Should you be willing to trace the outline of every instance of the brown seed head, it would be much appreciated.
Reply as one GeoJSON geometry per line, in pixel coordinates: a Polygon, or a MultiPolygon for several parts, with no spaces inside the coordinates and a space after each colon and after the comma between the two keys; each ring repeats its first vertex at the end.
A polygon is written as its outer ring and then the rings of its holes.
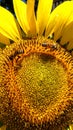
{"type": "Polygon", "coordinates": [[[65,126],[72,121],[73,117],[73,59],[71,55],[62,48],[56,43],[51,40],[47,39],[46,40],[42,39],[35,39],[31,40],[24,40],[17,43],[12,44],[8,47],[7,47],[2,51],[1,49],[0,54],[0,87],[1,91],[0,93],[1,97],[0,108],[1,110],[0,119],[4,120],[7,124],[9,126],[14,130],[15,126],[17,130],[24,129],[32,129],[30,128],[37,129],[42,129],[40,130],[47,129],[45,130],[50,129],[55,130],[60,128],[65,125],[65,126]]]}

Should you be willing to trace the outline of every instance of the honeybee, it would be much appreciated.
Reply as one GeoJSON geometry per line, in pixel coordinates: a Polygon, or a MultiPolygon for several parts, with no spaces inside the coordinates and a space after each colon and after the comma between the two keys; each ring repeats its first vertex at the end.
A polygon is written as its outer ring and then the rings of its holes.
{"type": "Polygon", "coordinates": [[[49,47],[53,49],[57,49],[57,44],[55,43],[47,43],[46,42],[42,43],[42,46],[45,47],[49,47]]]}
{"type": "Polygon", "coordinates": [[[13,53],[15,54],[10,55],[9,59],[12,60],[17,56],[20,54],[23,54],[24,52],[24,50],[22,49],[18,50],[17,50],[13,53]]]}

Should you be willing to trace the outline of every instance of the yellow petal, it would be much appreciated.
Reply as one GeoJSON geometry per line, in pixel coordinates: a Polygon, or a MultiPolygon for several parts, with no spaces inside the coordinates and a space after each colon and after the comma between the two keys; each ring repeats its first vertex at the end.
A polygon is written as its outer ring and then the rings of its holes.
{"type": "Polygon", "coordinates": [[[73,50],[73,39],[71,39],[71,40],[67,46],[67,50],[73,50]]]}
{"type": "Polygon", "coordinates": [[[68,20],[65,25],[63,29],[62,34],[61,42],[59,42],[63,45],[65,43],[70,42],[73,37],[73,12],[72,12],[69,18],[68,19],[68,20]]]}
{"type": "Polygon", "coordinates": [[[29,36],[30,35],[35,36],[37,32],[36,31],[36,21],[35,14],[34,10],[35,0],[27,0],[27,17],[30,28],[29,36]]]}
{"type": "Polygon", "coordinates": [[[72,57],[73,55],[73,50],[71,53],[72,57]]]}
{"type": "Polygon", "coordinates": [[[54,33],[54,39],[57,40],[61,37],[63,29],[65,25],[68,20],[68,19],[70,16],[73,10],[73,1],[67,1],[65,2],[64,2],[55,8],[54,10],[51,14],[49,19],[48,24],[46,28],[46,32],[45,35],[48,36],[53,33],[54,33]]]}
{"type": "Polygon", "coordinates": [[[72,39],[73,35],[73,22],[71,23],[67,26],[66,27],[64,30],[63,34],[62,32],[62,37],[60,43],[60,44],[64,45],[63,44],[68,42],[72,39]]]}
{"type": "Polygon", "coordinates": [[[1,128],[0,126],[0,130],[6,130],[6,126],[4,124],[1,128]]]}
{"type": "Polygon", "coordinates": [[[0,33],[0,43],[6,44],[6,45],[10,44],[10,42],[8,38],[4,36],[0,33]]]}
{"type": "Polygon", "coordinates": [[[27,8],[27,6],[23,1],[19,0],[13,0],[13,3],[16,16],[19,23],[21,27],[26,34],[28,34],[29,30],[29,25],[28,24],[26,12],[27,8]]]}
{"type": "Polygon", "coordinates": [[[37,12],[37,26],[38,34],[41,35],[43,34],[44,30],[45,29],[48,22],[49,17],[52,7],[53,0],[39,0],[37,12]]]}
{"type": "Polygon", "coordinates": [[[72,124],[69,125],[69,130],[73,130],[73,121],[72,124]]]}
{"type": "Polygon", "coordinates": [[[14,17],[9,11],[4,8],[0,6],[0,33],[6,36],[6,37],[15,41],[18,39],[16,38],[20,38],[20,36],[18,26],[16,21],[14,17]]]}

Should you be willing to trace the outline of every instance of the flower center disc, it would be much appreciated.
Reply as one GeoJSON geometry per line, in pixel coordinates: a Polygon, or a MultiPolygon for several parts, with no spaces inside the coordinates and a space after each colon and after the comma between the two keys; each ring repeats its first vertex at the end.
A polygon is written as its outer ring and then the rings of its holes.
{"type": "Polygon", "coordinates": [[[3,63],[1,59],[2,64],[1,66],[3,67],[4,71],[2,71],[4,85],[8,94],[8,96],[12,105],[13,110],[15,110],[20,116],[24,121],[28,121],[28,122],[37,124],[47,122],[52,122],[61,115],[64,114],[65,110],[68,109],[71,103],[70,100],[72,100],[73,94],[72,95],[73,89],[73,60],[69,53],[68,53],[62,48],[51,40],[47,39],[49,40],[43,41],[45,40],[26,40],[22,42],[18,43],[15,43],[8,48],[6,48],[3,52],[3,63]],[[5,62],[4,59],[4,55],[5,57],[5,62]]]}
{"type": "Polygon", "coordinates": [[[54,57],[43,54],[37,55],[39,54],[30,54],[29,56],[25,57],[21,64],[22,68],[18,70],[17,75],[17,80],[21,86],[24,93],[23,94],[24,99],[27,98],[30,104],[30,108],[31,106],[37,110],[38,110],[39,114],[45,112],[48,106],[50,107],[58,101],[58,99],[61,95],[62,90],[63,90],[67,87],[68,87],[67,77],[67,73],[65,69],[61,63],[54,58],[54,57]]]}

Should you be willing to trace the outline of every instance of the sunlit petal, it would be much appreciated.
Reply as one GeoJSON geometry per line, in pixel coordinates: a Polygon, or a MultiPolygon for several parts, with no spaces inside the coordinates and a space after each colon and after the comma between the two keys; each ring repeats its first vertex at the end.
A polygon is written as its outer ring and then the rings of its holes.
{"type": "Polygon", "coordinates": [[[53,33],[54,33],[54,39],[57,40],[61,37],[63,29],[65,25],[68,20],[68,19],[73,11],[73,1],[67,1],[65,2],[64,2],[55,8],[53,12],[51,13],[48,23],[46,30],[46,31],[45,35],[48,36],[53,33]]]}
{"type": "Polygon", "coordinates": [[[46,3],[45,0],[39,0],[37,12],[37,22],[38,34],[41,35],[42,35],[43,31],[44,33],[44,29],[45,29],[48,22],[49,16],[51,11],[53,0],[46,0],[46,3]]]}
{"type": "Polygon", "coordinates": [[[16,16],[21,27],[26,34],[28,34],[29,30],[29,27],[27,19],[27,15],[26,10],[27,10],[27,6],[23,1],[19,0],[13,0],[13,3],[16,16]]]}
{"type": "Polygon", "coordinates": [[[36,21],[35,14],[34,10],[35,0],[28,0],[27,3],[27,17],[30,28],[30,30],[29,34],[32,35],[36,35],[37,31],[36,33],[36,21]]]}
{"type": "Polygon", "coordinates": [[[18,39],[16,38],[20,38],[20,36],[18,26],[16,21],[13,15],[7,10],[0,6],[0,33],[6,36],[6,37],[11,39],[15,41],[18,39]]]}
{"type": "Polygon", "coordinates": [[[0,33],[0,43],[7,44],[7,45],[11,43],[10,42],[8,38],[4,36],[0,33]]]}

